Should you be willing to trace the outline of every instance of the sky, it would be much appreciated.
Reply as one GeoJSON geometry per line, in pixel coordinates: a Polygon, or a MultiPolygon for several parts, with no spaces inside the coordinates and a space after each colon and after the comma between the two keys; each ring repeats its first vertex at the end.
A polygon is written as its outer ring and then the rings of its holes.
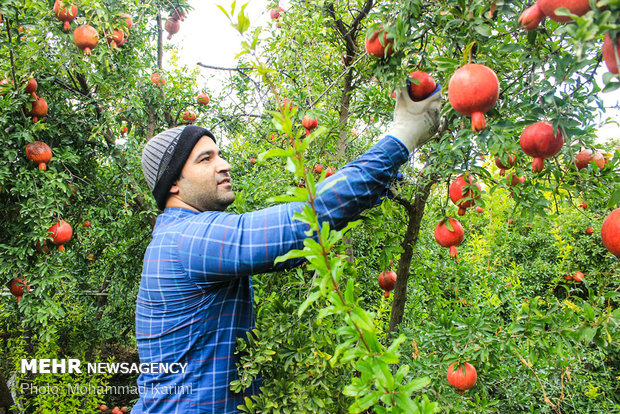
{"type": "MultiPolygon", "coordinates": [[[[181,64],[193,68],[197,62],[218,67],[236,67],[235,55],[241,50],[241,36],[230,24],[228,19],[216,5],[220,5],[229,12],[234,0],[193,0],[189,3],[194,9],[189,12],[178,33],[173,36],[172,43],[178,46],[181,64]]],[[[253,27],[260,25],[266,25],[270,20],[268,7],[270,0],[238,0],[236,6],[238,10],[244,3],[248,4],[245,11],[249,18],[253,27]]],[[[229,73],[201,68],[202,78],[198,81],[203,83],[210,89],[215,89],[218,85],[217,76],[225,76],[229,73]],[[217,78],[208,80],[213,73],[217,78]]],[[[610,137],[620,138],[620,126],[611,124],[606,126],[599,130],[598,136],[599,140],[604,140],[610,137]]],[[[620,89],[610,93],[603,94],[603,99],[606,107],[620,107],[620,89]]],[[[602,86],[601,76],[607,69],[602,62],[596,81],[602,86]]],[[[607,116],[612,116],[620,122],[620,110],[608,111],[607,116]]],[[[281,7],[286,8],[286,1],[280,1],[281,7]]]]}

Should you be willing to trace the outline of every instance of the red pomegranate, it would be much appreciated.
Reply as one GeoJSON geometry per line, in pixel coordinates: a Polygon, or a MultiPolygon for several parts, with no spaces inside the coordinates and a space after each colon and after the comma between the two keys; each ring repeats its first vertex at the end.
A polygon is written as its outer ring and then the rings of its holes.
{"type": "Polygon", "coordinates": [[[151,82],[157,86],[166,84],[166,79],[158,72],[154,73],[150,76],[150,78],[151,82]]]}
{"type": "Polygon", "coordinates": [[[18,304],[24,294],[25,293],[30,291],[30,287],[27,282],[19,278],[13,278],[10,284],[10,293],[17,297],[17,302],[18,304]]]}
{"type": "Polygon", "coordinates": [[[64,251],[64,244],[68,242],[72,237],[72,233],[73,233],[71,225],[62,219],[61,221],[55,224],[48,229],[48,235],[52,238],[52,242],[56,245],[58,245],[58,251],[64,251]]]}
{"type": "Polygon", "coordinates": [[[187,110],[183,113],[183,120],[190,122],[192,122],[196,120],[196,115],[194,112],[187,110]]]}
{"type": "Polygon", "coordinates": [[[126,23],[127,29],[130,29],[133,23],[131,15],[130,15],[126,13],[122,13],[120,16],[125,23],[126,23]]]}
{"type": "Polygon", "coordinates": [[[436,88],[436,83],[434,79],[428,73],[421,71],[415,71],[410,73],[409,78],[414,79],[418,81],[418,83],[410,82],[409,89],[409,94],[410,98],[414,101],[420,101],[425,99],[433,93],[436,88]]]}
{"type": "Polygon", "coordinates": [[[35,78],[34,77],[30,77],[25,88],[25,93],[30,94],[32,97],[36,99],[37,97],[35,93],[36,89],[37,91],[38,84],[35,78]]]}
{"type": "Polygon", "coordinates": [[[458,253],[457,250],[457,246],[461,244],[464,239],[464,230],[460,223],[456,219],[448,218],[449,222],[453,230],[452,232],[446,225],[444,220],[440,221],[436,226],[434,235],[436,240],[441,246],[449,248],[451,258],[452,257],[456,257],[458,253]]]}
{"type": "Polygon", "coordinates": [[[464,115],[471,116],[472,120],[472,128],[474,132],[478,132],[484,129],[486,125],[484,114],[494,106],[499,96],[499,82],[497,76],[494,71],[485,65],[471,63],[465,65],[457,70],[451,78],[448,87],[448,94],[449,100],[453,108],[458,112],[464,115]]]}
{"type": "Polygon", "coordinates": [[[278,9],[271,9],[270,12],[270,18],[273,20],[278,20],[281,15],[280,11],[281,12],[285,11],[284,10],[282,7],[278,7],[278,9]]]}
{"type": "Polygon", "coordinates": [[[106,39],[108,43],[112,48],[116,48],[122,46],[124,43],[124,32],[120,29],[115,29],[112,33],[113,34],[107,34],[106,39]]]}
{"type": "Polygon", "coordinates": [[[206,105],[210,102],[210,100],[209,96],[205,93],[199,93],[197,96],[197,101],[199,104],[206,105]]]}
{"type": "Polygon", "coordinates": [[[366,39],[365,44],[365,48],[368,54],[372,55],[379,58],[386,58],[393,54],[393,39],[388,39],[388,35],[387,31],[383,31],[377,30],[371,36],[366,39]],[[379,36],[383,32],[383,40],[380,39],[379,36]]]}
{"type": "Polygon", "coordinates": [[[605,164],[605,159],[602,153],[598,151],[593,151],[590,149],[586,149],[579,152],[576,156],[575,164],[578,170],[581,170],[588,167],[588,166],[593,160],[599,169],[603,168],[605,164]]]}
{"type": "Polygon", "coordinates": [[[477,374],[476,370],[472,364],[468,363],[459,364],[457,363],[453,363],[448,367],[447,374],[447,378],[450,385],[461,391],[467,390],[473,387],[477,380],[477,374]]]}
{"type": "Polygon", "coordinates": [[[500,175],[503,176],[505,175],[505,171],[512,168],[515,165],[516,161],[516,155],[511,153],[512,154],[509,154],[507,159],[508,161],[508,166],[504,165],[500,157],[495,157],[495,164],[500,170],[500,175]]]}
{"type": "Polygon", "coordinates": [[[39,141],[35,141],[28,144],[27,145],[25,150],[27,158],[37,165],[39,169],[45,171],[46,169],[46,164],[50,161],[52,157],[52,153],[51,149],[48,145],[43,142],[39,141]]]}
{"type": "Polygon", "coordinates": [[[585,280],[585,276],[583,272],[577,271],[574,275],[572,279],[577,282],[582,282],[585,280]]]}
{"type": "Polygon", "coordinates": [[[554,156],[560,151],[564,144],[564,140],[561,132],[558,127],[557,133],[554,135],[552,123],[546,122],[537,122],[525,128],[520,137],[520,145],[523,151],[528,155],[534,157],[532,164],[532,172],[540,172],[544,167],[544,159],[554,156]]]}
{"type": "Polygon", "coordinates": [[[604,221],[601,230],[601,235],[604,246],[614,255],[617,257],[620,257],[620,208],[617,208],[610,213],[604,221]]]}
{"type": "Polygon", "coordinates": [[[32,116],[32,120],[35,124],[41,118],[45,117],[48,112],[48,106],[46,101],[43,97],[38,97],[32,104],[31,111],[28,113],[32,116]]]}
{"type": "Polygon", "coordinates": [[[559,8],[566,8],[573,14],[580,16],[582,16],[590,10],[589,0],[538,0],[535,4],[524,11],[519,18],[518,23],[529,31],[536,29],[546,16],[557,22],[567,22],[573,19],[568,16],[559,16],[555,14],[555,10],[559,8]]]}
{"type": "Polygon", "coordinates": [[[79,49],[84,50],[86,55],[91,55],[91,51],[97,46],[99,40],[99,36],[97,30],[93,27],[87,24],[78,26],[73,32],[74,42],[79,49]]]}
{"type": "Polygon", "coordinates": [[[513,187],[524,182],[525,182],[525,177],[521,176],[519,176],[515,173],[512,173],[508,175],[507,180],[507,185],[511,187],[513,187]]]}
{"type": "Polygon", "coordinates": [[[316,118],[311,118],[308,116],[304,116],[303,120],[302,121],[302,125],[307,131],[311,131],[317,127],[318,125],[318,119],[316,118]]]}
{"type": "Polygon", "coordinates": [[[165,30],[169,33],[167,39],[168,37],[168,40],[172,39],[172,36],[177,33],[180,29],[180,24],[179,20],[172,18],[170,18],[166,20],[165,26],[165,30]]]}
{"type": "Polygon", "coordinates": [[[65,4],[62,0],[56,0],[53,7],[53,10],[57,17],[60,21],[64,22],[63,29],[65,31],[70,31],[70,22],[76,18],[78,10],[76,5],[65,4]]]}
{"type": "Polygon", "coordinates": [[[620,60],[620,34],[618,34],[615,42],[612,42],[611,37],[609,33],[607,33],[604,38],[602,49],[603,58],[608,69],[610,73],[618,74],[618,63],[620,60]]]}
{"type": "Polygon", "coordinates": [[[186,11],[183,9],[179,7],[174,9],[171,15],[171,18],[182,21],[184,21],[186,16],[186,11]]]}
{"type": "Polygon", "coordinates": [[[392,270],[381,272],[378,278],[378,283],[380,288],[385,291],[384,295],[386,298],[389,297],[391,291],[394,289],[397,277],[397,274],[392,270]]]}
{"type": "Polygon", "coordinates": [[[4,97],[9,90],[10,88],[10,85],[14,85],[13,81],[7,78],[3,78],[5,79],[0,80],[0,95],[4,97]]]}
{"type": "Polygon", "coordinates": [[[466,176],[464,175],[459,175],[451,184],[449,190],[449,195],[452,202],[459,207],[458,214],[460,216],[464,215],[467,209],[475,204],[475,199],[481,198],[481,188],[479,184],[473,180],[471,175],[466,176]],[[478,190],[476,191],[470,187],[466,190],[466,186],[475,186],[478,190]],[[470,200],[460,201],[467,197],[470,200]]]}

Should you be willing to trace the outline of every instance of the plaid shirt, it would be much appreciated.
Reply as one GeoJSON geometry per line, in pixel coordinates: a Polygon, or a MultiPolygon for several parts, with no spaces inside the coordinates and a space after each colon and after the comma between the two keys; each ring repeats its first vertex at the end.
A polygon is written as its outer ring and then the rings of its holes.
{"type": "MultiPolygon", "coordinates": [[[[184,372],[170,373],[142,373],[138,380],[140,398],[131,413],[181,414],[198,413],[237,413],[237,405],[243,404],[243,395],[230,392],[229,383],[237,378],[235,350],[237,337],[242,337],[254,328],[253,293],[251,275],[289,268],[300,264],[304,259],[296,259],[274,266],[273,261],[290,250],[303,248],[307,225],[293,219],[293,213],[301,211],[303,203],[287,203],[244,214],[208,211],[202,213],[182,208],[168,208],[158,217],[153,233],[153,238],[145,253],[141,283],[137,299],[136,316],[136,338],[141,363],[186,364],[184,372]]],[[[408,159],[408,151],[398,140],[387,136],[356,160],[348,164],[324,182],[329,182],[340,177],[347,177],[316,197],[316,208],[320,221],[327,221],[335,229],[342,228],[366,209],[373,206],[399,168],[408,159]]],[[[259,380],[245,394],[258,394],[259,380]]]]}

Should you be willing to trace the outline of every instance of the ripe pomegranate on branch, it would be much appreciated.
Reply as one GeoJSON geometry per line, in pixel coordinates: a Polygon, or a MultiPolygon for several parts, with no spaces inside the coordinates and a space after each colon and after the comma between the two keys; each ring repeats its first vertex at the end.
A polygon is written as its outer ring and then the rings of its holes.
{"type": "Polygon", "coordinates": [[[440,245],[449,249],[451,257],[457,257],[458,252],[456,247],[461,244],[464,239],[464,230],[460,222],[455,219],[449,218],[448,221],[453,230],[451,230],[446,224],[446,220],[441,220],[436,226],[434,234],[436,240],[440,245]]]}
{"type": "Polygon", "coordinates": [[[377,30],[368,37],[365,42],[365,48],[368,54],[374,56],[378,58],[386,58],[392,55],[394,51],[393,48],[393,40],[388,38],[388,31],[377,30]]]}
{"type": "Polygon", "coordinates": [[[486,126],[486,122],[484,114],[494,106],[499,96],[499,82],[497,76],[493,70],[486,66],[481,64],[470,63],[456,70],[456,71],[449,81],[448,88],[448,95],[450,103],[455,110],[464,115],[471,116],[472,120],[472,128],[474,132],[481,132],[486,126]]]}
{"type": "Polygon", "coordinates": [[[394,289],[397,277],[397,273],[392,270],[388,270],[390,271],[385,271],[381,272],[378,278],[378,283],[380,288],[385,291],[384,295],[387,299],[389,296],[391,291],[394,289]]]}
{"type": "Polygon", "coordinates": [[[69,3],[65,3],[61,0],[56,0],[53,7],[53,11],[57,17],[60,21],[64,22],[63,26],[63,30],[67,32],[71,30],[70,24],[77,16],[78,9],[76,5],[72,5],[69,3]]]}
{"type": "Polygon", "coordinates": [[[589,0],[538,0],[535,4],[524,11],[519,18],[518,23],[528,31],[536,29],[541,22],[547,17],[559,23],[567,22],[573,19],[569,16],[561,16],[554,13],[559,8],[567,8],[573,15],[582,16],[591,10],[589,0]]]}
{"type": "Polygon", "coordinates": [[[447,374],[447,379],[451,386],[455,388],[460,391],[464,391],[469,389],[473,387],[476,383],[477,379],[477,372],[474,366],[469,363],[465,363],[461,364],[455,362],[448,367],[447,374]]]}
{"type": "Polygon", "coordinates": [[[452,202],[459,207],[458,214],[459,216],[465,215],[466,209],[475,205],[475,200],[481,198],[481,186],[475,181],[471,175],[466,176],[464,175],[459,175],[451,184],[449,190],[449,195],[452,202]],[[471,188],[466,191],[466,186],[473,186],[477,187],[477,191],[471,188]],[[463,201],[466,197],[468,200],[463,201]]]}
{"type": "Polygon", "coordinates": [[[534,157],[532,164],[532,171],[536,173],[541,172],[544,167],[544,159],[549,158],[555,155],[560,151],[564,144],[564,139],[559,127],[554,135],[553,126],[550,122],[538,122],[525,128],[520,137],[520,144],[523,151],[528,155],[534,157]]]}

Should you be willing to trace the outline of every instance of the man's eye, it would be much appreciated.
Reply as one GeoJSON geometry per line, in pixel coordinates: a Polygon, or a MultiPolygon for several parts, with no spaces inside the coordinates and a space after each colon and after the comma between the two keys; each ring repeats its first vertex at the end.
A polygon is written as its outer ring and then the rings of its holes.
{"type": "Polygon", "coordinates": [[[209,161],[209,157],[206,157],[200,160],[202,161],[200,162],[209,161]]]}

